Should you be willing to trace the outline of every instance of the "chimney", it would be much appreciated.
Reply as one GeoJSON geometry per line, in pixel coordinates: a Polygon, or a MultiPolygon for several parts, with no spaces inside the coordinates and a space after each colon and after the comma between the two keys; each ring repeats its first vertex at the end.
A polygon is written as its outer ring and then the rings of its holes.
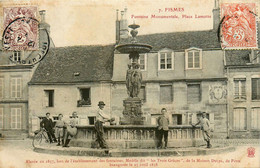
{"type": "Polygon", "coordinates": [[[219,26],[220,20],[220,11],[219,4],[219,0],[215,0],[215,3],[214,8],[212,12],[213,12],[213,30],[216,31],[217,31],[219,26]]]}
{"type": "Polygon", "coordinates": [[[118,11],[119,11],[117,8],[116,13],[116,44],[118,44],[120,39],[120,22],[118,18],[118,11]]]}
{"type": "Polygon", "coordinates": [[[128,35],[129,33],[128,28],[127,13],[127,8],[125,8],[124,11],[121,11],[121,17],[119,21],[118,18],[118,11],[117,9],[116,25],[116,43],[118,44],[121,38],[122,39],[126,39],[130,36],[128,35]]]}
{"type": "Polygon", "coordinates": [[[126,7],[124,11],[121,11],[121,15],[120,26],[120,39],[124,39],[128,38],[129,31],[128,30],[128,29],[127,12],[126,14],[127,10],[126,7]]]}
{"type": "Polygon", "coordinates": [[[45,29],[49,32],[47,33],[50,33],[50,25],[49,24],[45,22],[45,18],[46,10],[41,10],[40,12],[39,10],[40,17],[41,15],[41,20],[39,25],[39,29],[45,29]]]}
{"type": "Polygon", "coordinates": [[[46,10],[43,10],[39,11],[39,13],[41,17],[41,23],[45,23],[45,16],[46,10]]]}

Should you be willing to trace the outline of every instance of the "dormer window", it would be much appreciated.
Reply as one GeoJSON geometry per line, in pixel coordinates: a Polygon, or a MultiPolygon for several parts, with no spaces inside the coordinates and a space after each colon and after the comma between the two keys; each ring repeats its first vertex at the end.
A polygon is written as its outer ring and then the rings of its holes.
{"type": "Polygon", "coordinates": [[[14,51],[13,54],[13,59],[12,60],[16,62],[20,62],[21,60],[21,54],[22,56],[21,51],[14,51]]]}
{"type": "Polygon", "coordinates": [[[173,70],[174,68],[174,54],[172,50],[166,49],[162,49],[164,50],[159,51],[158,56],[158,69],[161,70],[173,70]]]}
{"type": "Polygon", "coordinates": [[[201,69],[202,67],[202,50],[197,48],[191,48],[186,50],[185,51],[185,55],[186,65],[186,69],[201,69]]]}
{"type": "Polygon", "coordinates": [[[139,61],[138,59],[140,66],[140,70],[146,70],[146,66],[147,60],[146,62],[147,54],[140,54],[139,61]]]}

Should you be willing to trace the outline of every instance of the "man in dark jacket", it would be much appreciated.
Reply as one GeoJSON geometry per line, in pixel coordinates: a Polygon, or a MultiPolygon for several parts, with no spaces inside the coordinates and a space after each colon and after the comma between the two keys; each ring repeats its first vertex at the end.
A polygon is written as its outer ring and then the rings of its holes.
{"type": "Polygon", "coordinates": [[[158,142],[157,149],[162,148],[162,140],[164,136],[165,146],[165,150],[167,147],[168,139],[169,123],[169,119],[167,117],[167,110],[164,108],[162,108],[161,111],[162,115],[159,117],[157,121],[158,125],[158,142]]]}
{"type": "Polygon", "coordinates": [[[54,134],[53,129],[54,125],[51,118],[50,117],[50,113],[48,113],[50,112],[46,113],[46,117],[44,118],[43,119],[40,124],[40,125],[43,129],[44,127],[47,132],[48,137],[50,141],[51,144],[53,141],[54,139],[54,142],[57,142],[56,138],[54,134]],[[53,137],[53,140],[52,139],[53,137]]]}

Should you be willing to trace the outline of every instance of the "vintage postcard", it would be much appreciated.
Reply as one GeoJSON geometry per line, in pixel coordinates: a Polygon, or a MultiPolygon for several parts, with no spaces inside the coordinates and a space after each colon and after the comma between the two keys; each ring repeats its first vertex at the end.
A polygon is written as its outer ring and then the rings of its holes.
{"type": "Polygon", "coordinates": [[[65,0],[26,0],[22,1],[2,0],[0,6],[0,168],[42,168],[47,167],[90,168],[171,168],[175,167],[250,168],[260,167],[260,15],[260,0],[254,0],[121,0],[79,0],[75,1],[65,0]]]}

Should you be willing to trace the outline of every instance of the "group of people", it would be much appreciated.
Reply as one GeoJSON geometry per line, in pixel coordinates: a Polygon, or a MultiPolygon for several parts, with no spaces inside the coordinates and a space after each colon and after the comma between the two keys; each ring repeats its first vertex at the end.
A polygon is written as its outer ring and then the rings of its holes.
{"type": "MultiPolygon", "coordinates": [[[[58,115],[58,119],[54,125],[53,121],[50,117],[50,112],[46,113],[46,117],[41,121],[40,126],[46,130],[50,143],[57,143],[57,146],[68,147],[69,141],[70,143],[71,138],[77,134],[77,127],[76,127],[79,123],[77,112],[73,112],[69,122],[65,122],[63,119],[63,115],[61,114],[58,115]]],[[[98,143],[101,148],[106,148],[108,147],[106,142],[103,136],[104,135],[104,131],[103,126],[104,122],[110,122],[114,121],[114,118],[110,118],[103,110],[104,110],[105,104],[103,101],[99,101],[98,106],[100,108],[98,108],[96,116],[95,129],[97,136],[96,142],[98,143]]]]}
{"type": "MultiPolygon", "coordinates": [[[[157,147],[158,149],[162,148],[162,139],[164,138],[165,145],[164,147],[166,150],[168,143],[168,138],[169,124],[169,120],[167,117],[167,110],[164,108],[162,108],[161,111],[162,114],[159,118],[158,116],[157,123],[158,127],[157,128],[157,141],[158,139],[157,147]]],[[[200,125],[200,127],[203,133],[203,137],[204,139],[207,143],[207,148],[211,148],[212,146],[210,143],[210,138],[211,134],[210,123],[208,119],[206,117],[206,112],[199,112],[199,117],[200,115],[199,121],[195,124],[190,124],[194,127],[197,127],[195,126],[200,125]]]]}
{"type": "Polygon", "coordinates": [[[57,147],[58,146],[68,147],[71,137],[75,136],[77,131],[76,125],[78,125],[79,121],[78,122],[77,112],[73,112],[72,115],[72,117],[69,122],[65,122],[63,119],[63,115],[61,114],[58,115],[58,119],[55,124],[53,122],[51,118],[50,117],[50,112],[46,113],[46,117],[41,121],[40,126],[45,129],[49,139],[50,143],[54,143],[53,142],[57,143],[57,147]]]}
{"type": "MultiPolygon", "coordinates": [[[[79,123],[77,113],[73,111],[72,117],[68,123],[62,120],[63,116],[64,115],[60,114],[59,115],[55,125],[54,125],[50,117],[50,113],[46,113],[46,118],[43,119],[41,123],[41,127],[46,129],[47,134],[50,141],[50,143],[57,142],[57,146],[69,147],[68,145],[71,138],[77,134],[77,129],[76,127],[79,123]],[[53,130],[54,127],[54,132],[53,130]],[[55,130],[55,135],[54,133],[55,130]]],[[[97,111],[96,118],[95,127],[96,135],[96,141],[99,145],[100,148],[108,148],[106,141],[104,138],[104,131],[103,124],[106,122],[111,122],[115,120],[104,112],[105,103],[103,101],[99,101],[98,106],[99,107],[97,111]]],[[[157,141],[158,139],[157,148],[159,149],[163,147],[162,139],[164,138],[165,145],[164,148],[167,148],[168,142],[169,120],[167,116],[167,112],[166,108],[161,108],[161,116],[158,117],[157,122],[158,127],[157,128],[157,141]]],[[[200,117],[198,123],[191,126],[195,127],[196,125],[200,125],[203,132],[204,139],[207,143],[207,148],[211,148],[210,139],[210,123],[206,116],[206,112],[200,112],[200,117]]]]}

